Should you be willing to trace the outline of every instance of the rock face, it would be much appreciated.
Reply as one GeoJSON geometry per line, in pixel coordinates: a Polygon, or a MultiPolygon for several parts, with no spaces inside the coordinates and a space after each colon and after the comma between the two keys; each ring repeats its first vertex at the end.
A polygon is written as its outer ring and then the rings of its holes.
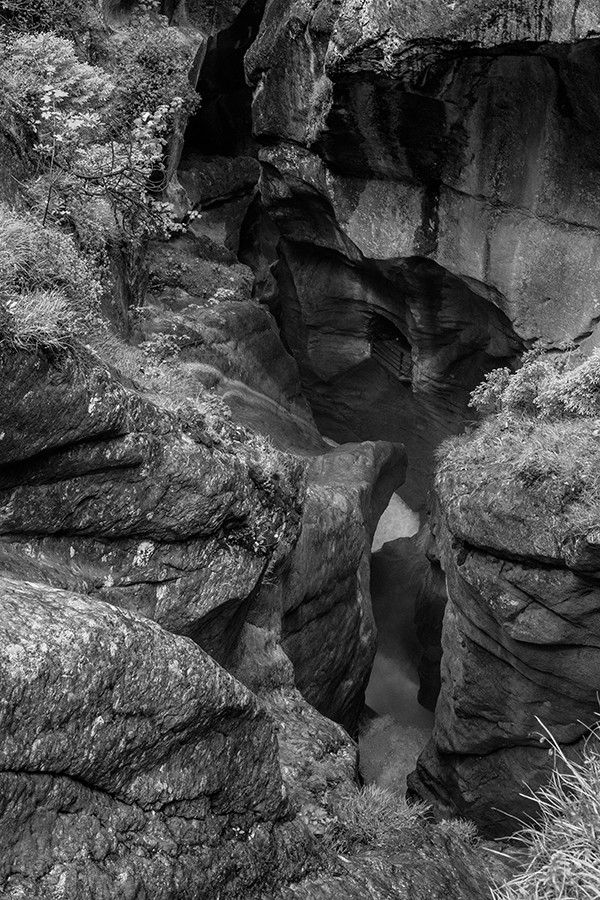
{"type": "MultiPolygon", "coordinates": [[[[368,546],[377,517],[403,472],[404,456],[400,449],[379,444],[342,450],[314,461],[310,500],[305,500],[307,463],[256,442],[232,423],[224,423],[218,440],[203,421],[161,409],[128,388],[94,358],[16,352],[5,346],[1,357],[3,393],[0,417],[0,666],[4,697],[0,762],[3,896],[130,897],[142,890],[151,898],[258,895],[267,884],[302,876],[317,856],[310,831],[286,800],[275,724],[283,708],[256,698],[276,689],[292,696],[294,675],[301,690],[323,709],[353,728],[375,648],[368,590],[368,546]],[[318,672],[309,665],[309,643],[316,620],[338,630],[332,644],[326,631],[318,672]],[[316,566],[311,551],[318,546],[322,557],[316,566]]],[[[310,714],[325,744],[345,753],[348,764],[333,780],[352,790],[357,751],[345,732],[313,710],[310,714]]],[[[295,706],[307,716],[310,708],[298,694],[295,706]]]]}
{"type": "Polygon", "coordinates": [[[595,3],[461,2],[431,0],[392,11],[388,3],[347,0],[339,4],[306,0],[292,4],[268,3],[258,38],[246,56],[247,72],[255,88],[253,115],[255,136],[264,142],[261,194],[272,228],[271,294],[284,336],[299,362],[304,387],[320,426],[336,439],[384,437],[403,440],[413,461],[413,501],[422,502],[424,480],[432,471],[431,448],[466,417],[466,395],[487,369],[515,356],[526,342],[540,338],[555,344],[595,334],[597,311],[598,212],[595,159],[598,69],[594,34],[600,21],[595,3]],[[381,343],[395,342],[396,374],[384,358],[381,343]]]}
{"type": "Polygon", "coordinates": [[[3,851],[0,876],[5,897],[131,897],[143,890],[147,897],[215,896],[219,889],[235,885],[252,895],[254,879],[268,877],[261,861],[281,865],[271,822],[281,817],[285,804],[276,743],[268,716],[257,700],[190,640],[174,636],[148,620],[95,600],[44,585],[3,578],[0,585],[2,612],[2,655],[0,665],[3,686],[0,827],[3,851]],[[256,845],[268,845],[271,850],[257,855],[256,845]],[[203,845],[203,864],[199,866],[198,846],[203,845]]]}
{"type": "MultiPolygon", "coordinates": [[[[400,10],[381,0],[300,0],[291,4],[273,0],[266,7],[258,36],[246,56],[246,71],[254,88],[253,127],[261,159],[260,202],[251,202],[241,232],[242,257],[256,271],[256,293],[268,302],[299,368],[302,385],[321,431],[339,441],[381,438],[403,441],[408,451],[409,481],[403,492],[410,503],[422,505],[434,466],[432,448],[469,418],[467,394],[489,369],[513,360],[538,338],[553,348],[572,340],[592,347],[598,344],[599,191],[597,165],[600,8],[593,2],[515,0],[407,3],[400,10]]],[[[537,739],[539,715],[565,745],[576,745],[596,708],[597,670],[595,623],[597,550],[575,538],[558,548],[549,528],[520,507],[521,498],[507,492],[470,505],[468,484],[459,510],[442,486],[439,551],[451,599],[444,622],[442,685],[433,744],[421,761],[416,785],[422,796],[442,798],[446,810],[471,815],[492,834],[512,829],[505,815],[492,810],[503,796],[505,812],[522,814],[522,781],[541,784],[550,763],[537,739]]],[[[439,628],[444,590],[436,558],[420,612],[423,631],[439,628]]],[[[435,694],[436,641],[427,646],[430,701],[435,694]]]]}
{"type": "Polygon", "coordinates": [[[91,375],[75,361],[52,362],[48,357],[5,352],[1,362],[8,395],[2,409],[0,530],[2,549],[9,559],[29,557],[28,563],[57,585],[79,590],[153,618],[167,629],[192,636],[202,645],[203,622],[222,616],[217,644],[212,630],[205,647],[223,661],[237,640],[236,613],[258,587],[276,545],[283,554],[298,538],[305,466],[290,459],[267,475],[267,458],[252,450],[244,463],[242,446],[219,450],[203,432],[186,433],[175,419],[121,386],[106,370],[92,370],[91,375]]]}
{"type": "Polygon", "coordinates": [[[517,492],[512,481],[499,474],[475,485],[460,475],[442,474],[437,483],[441,512],[437,540],[449,596],[443,627],[442,687],[437,706],[432,742],[420,759],[411,787],[420,797],[441,799],[443,809],[472,817],[488,834],[501,835],[514,829],[509,815],[521,817],[533,811],[520,794],[524,783],[535,789],[547,779],[553,761],[546,748],[540,747],[541,721],[568,752],[575,752],[596,720],[600,685],[599,631],[600,585],[596,563],[591,556],[594,547],[574,553],[568,533],[564,542],[551,537],[562,529],[535,514],[526,491],[517,492]]]}
{"type": "Polygon", "coordinates": [[[322,712],[343,723],[353,731],[360,713],[376,647],[376,634],[370,598],[370,549],[376,524],[405,465],[405,454],[403,448],[368,443],[350,446],[313,459],[309,468],[309,482],[301,536],[292,556],[290,568],[282,587],[282,646],[294,665],[297,686],[309,702],[322,712]]]}

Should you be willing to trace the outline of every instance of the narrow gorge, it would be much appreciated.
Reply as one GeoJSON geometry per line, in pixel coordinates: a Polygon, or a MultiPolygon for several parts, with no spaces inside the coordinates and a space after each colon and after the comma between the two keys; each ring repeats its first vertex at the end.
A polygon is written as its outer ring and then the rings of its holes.
{"type": "Polygon", "coordinates": [[[555,759],[539,736],[547,728],[568,759],[578,759],[597,720],[600,685],[600,489],[594,494],[600,418],[595,349],[600,346],[600,1],[586,0],[141,0],[21,0],[0,5],[2,112],[0,133],[0,633],[0,895],[8,900],[389,900],[481,900],[512,871],[494,854],[537,806],[526,794],[547,784],[555,759]],[[368,830],[357,812],[366,796],[397,810],[368,830]]]}

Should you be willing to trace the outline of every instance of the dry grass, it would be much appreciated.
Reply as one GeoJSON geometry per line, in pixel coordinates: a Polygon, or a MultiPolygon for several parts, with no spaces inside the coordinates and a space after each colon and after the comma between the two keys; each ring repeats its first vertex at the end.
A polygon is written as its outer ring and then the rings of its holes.
{"type": "MultiPolygon", "coordinates": [[[[590,733],[579,762],[569,759],[546,728],[544,738],[548,743],[555,759],[554,771],[549,786],[531,794],[539,809],[541,819],[538,827],[527,827],[517,836],[525,850],[526,861],[521,873],[493,890],[494,900],[598,900],[600,895],[600,725],[590,733]]],[[[522,851],[515,857],[520,861],[523,855],[522,851]]]]}
{"type": "Polygon", "coordinates": [[[385,849],[390,850],[414,842],[416,835],[420,836],[425,824],[424,816],[429,808],[423,803],[409,805],[403,796],[388,789],[373,785],[367,785],[360,792],[336,804],[333,811],[336,819],[328,837],[338,852],[349,852],[358,845],[373,849],[385,849]]]}
{"type": "Polygon", "coordinates": [[[9,295],[6,301],[6,310],[8,314],[8,329],[10,343],[18,349],[29,351],[42,348],[55,352],[72,348],[81,324],[76,312],[63,293],[58,290],[47,290],[40,289],[18,295],[9,295]]]}
{"type": "Polygon", "coordinates": [[[53,351],[71,349],[86,332],[98,330],[100,319],[100,303],[101,289],[97,272],[87,259],[81,254],[72,238],[52,226],[43,227],[35,217],[23,211],[18,212],[0,203],[0,304],[2,308],[0,340],[22,350],[35,351],[43,348],[53,351]]]}

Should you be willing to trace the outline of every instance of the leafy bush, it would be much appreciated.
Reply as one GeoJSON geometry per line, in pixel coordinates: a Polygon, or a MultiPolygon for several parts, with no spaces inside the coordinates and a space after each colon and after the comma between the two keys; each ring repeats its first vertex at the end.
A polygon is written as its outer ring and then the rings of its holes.
{"type": "Polygon", "coordinates": [[[530,416],[553,420],[569,417],[600,417],[600,351],[596,350],[588,357],[574,349],[557,354],[546,353],[538,348],[524,355],[520,369],[513,373],[507,368],[497,369],[487,375],[482,383],[471,395],[471,406],[484,415],[530,416]]]}
{"type": "Polygon", "coordinates": [[[549,785],[531,794],[540,812],[540,824],[536,827],[525,827],[518,837],[524,848],[514,854],[516,863],[521,870],[519,874],[493,890],[494,900],[595,900],[600,896],[600,725],[592,730],[579,761],[569,760],[552,735],[545,729],[544,739],[549,743],[555,764],[549,785]]]}
{"type": "Polygon", "coordinates": [[[68,123],[69,117],[95,111],[93,122],[96,126],[100,121],[99,111],[104,109],[114,89],[110,76],[101,69],[79,60],[73,41],[52,33],[30,34],[16,34],[7,32],[0,35],[0,81],[5,103],[9,103],[38,135],[38,141],[48,142],[60,122],[68,123]],[[44,103],[44,97],[48,97],[48,103],[44,103]]]}
{"type": "Polygon", "coordinates": [[[190,82],[189,75],[193,60],[190,49],[177,31],[144,17],[127,29],[119,48],[115,76],[117,91],[115,99],[115,116],[130,124],[145,111],[153,111],[160,107],[170,107],[176,98],[181,98],[183,109],[188,113],[194,112],[200,99],[190,82]]]}
{"type": "Polygon", "coordinates": [[[15,29],[21,29],[29,31],[60,31],[70,35],[75,31],[80,31],[90,23],[90,4],[85,0],[1,0],[0,5],[0,20],[15,29]]]}

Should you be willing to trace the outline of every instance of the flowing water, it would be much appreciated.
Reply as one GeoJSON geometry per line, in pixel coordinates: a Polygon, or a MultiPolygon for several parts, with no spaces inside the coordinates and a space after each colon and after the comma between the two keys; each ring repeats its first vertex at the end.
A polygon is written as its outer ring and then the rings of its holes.
{"type": "Polygon", "coordinates": [[[414,627],[414,612],[415,598],[427,562],[418,538],[419,518],[397,495],[393,495],[389,505],[382,517],[374,538],[371,574],[371,588],[373,608],[378,631],[378,650],[366,695],[371,714],[365,717],[360,734],[361,772],[365,780],[404,792],[407,774],[414,769],[417,756],[430,737],[434,716],[417,702],[418,682],[417,667],[419,650],[414,627]]]}

